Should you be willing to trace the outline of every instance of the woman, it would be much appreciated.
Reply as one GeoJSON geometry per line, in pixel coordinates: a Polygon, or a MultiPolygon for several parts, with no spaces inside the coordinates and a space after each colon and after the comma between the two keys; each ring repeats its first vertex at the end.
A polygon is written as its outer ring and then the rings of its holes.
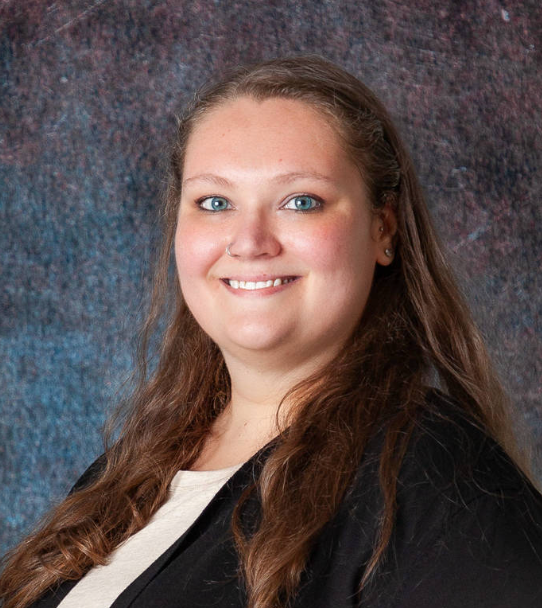
{"type": "Polygon", "coordinates": [[[11,556],[0,584],[5,607],[97,606],[382,607],[534,607],[542,598],[542,500],[500,445],[515,455],[507,430],[506,399],[442,255],[410,161],[383,106],[360,81],[321,58],[304,57],[271,61],[238,71],[200,93],[179,124],[165,209],[165,243],[157,274],[153,309],[144,334],[150,335],[163,305],[171,313],[156,368],[146,379],[145,363],[119,438],[79,481],[71,494],[11,556]],[[170,300],[167,296],[168,264],[174,248],[177,271],[170,300]]]}

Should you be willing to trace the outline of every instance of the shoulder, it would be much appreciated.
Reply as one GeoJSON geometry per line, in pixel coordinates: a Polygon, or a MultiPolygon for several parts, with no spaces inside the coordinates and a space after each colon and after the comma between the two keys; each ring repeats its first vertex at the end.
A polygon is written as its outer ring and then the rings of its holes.
{"type": "MultiPolygon", "coordinates": [[[[480,495],[498,493],[502,491],[519,492],[534,490],[526,477],[497,441],[454,399],[435,389],[429,389],[426,395],[426,404],[410,419],[410,429],[404,431],[408,439],[400,467],[396,478],[398,499],[400,503],[418,500],[447,499],[452,505],[455,501],[461,504],[480,495]]],[[[366,491],[367,486],[379,485],[379,471],[384,451],[385,437],[389,429],[385,421],[369,443],[352,488],[354,496],[366,491]]]]}
{"type": "Polygon", "coordinates": [[[89,486],[98,479],[98,478],[105,469],[107,462],[106,454],[104,453],[97,458],[84,472],[75,483],[71,489],[69,495],[84,489],[89,486]]]}
{"type": "Polygon", "coordinates": [[[542,499],[540,495],[499,445],[451,399],[433,390],[428,396],[432,403],[417,420],[398,476],[397,505],[394,531],[390,542],[387,565],[394,561],[394,569],[384,566],[375,580],[375,602],[367,605],[405,608],[433,606],[435,601],[450,608],[469,608],[482,605],[503,608],[539,606],[542,598],[542,499]]]}
{"type": "Polygon", "coordinates": [[[469,491],[469,487],[475,493],[486,491],[491,492],[499,488],[523,488],[528,483],[524,475],[502,448],[473,417],[468,414],[454,399],[435,389],[431,389],[427,394],[427,406],[414,421],[414,428],[405,456],[399,481],[401,488],[408,490],[410,486],[425,483],[439,491],[469,491]]]}
{"type": "Polygon", "coordinates": [[[498,443],[452,399],[435,390],[427,395],[432,404],[418,419],[400,470],[397,489],[398,523],[422,540],[426,535],[447,534],[451,527],[478,525],[482,536],[491,528],[496,532],[499,525],[504,529],[512,523],[518,531],[523,528],[535,537],[542,552],[542,496],[498,443]]]}

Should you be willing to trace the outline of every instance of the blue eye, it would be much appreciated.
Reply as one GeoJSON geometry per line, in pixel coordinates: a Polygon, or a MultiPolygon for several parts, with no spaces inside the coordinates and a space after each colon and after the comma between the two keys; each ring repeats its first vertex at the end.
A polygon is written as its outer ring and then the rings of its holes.
{"type": "Polygon", "coordinates": [[[224,210],[229,208],[230,206],[229,202],[224,197],[216,196],[210,196],[212,197],[207,197],[198,201],[198,205],[203,209],[209,211],[215,212],[224,210]]]}
{"type": "Polygon", "coordinates": [[[309,195],[298,195],[289,200],[284,207],[286,209],[292,209],[298,211],[311,211],[319,208],[322,204],[322,202],[309,195]]]}

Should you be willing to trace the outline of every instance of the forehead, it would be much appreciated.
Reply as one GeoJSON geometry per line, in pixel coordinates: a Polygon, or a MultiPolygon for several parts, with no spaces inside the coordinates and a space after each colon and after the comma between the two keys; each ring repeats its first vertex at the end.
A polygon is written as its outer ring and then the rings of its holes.
{"type": "Polygon", "coordinates": [[[207,112],[196,124],[188,140],[185,158],[184,173],[186,178],[195,171],[211,171],[217,163],[227,167],[242,169],[255,168],[265,169],[269,163],[300,166],[306,165],[316,171],[337,171],[345,162],[350,163],[332,119],[322,111],[302,101],[279,98],[256,100],[250,97],[241,97],[233,100],[229,100],[207,112]]]}

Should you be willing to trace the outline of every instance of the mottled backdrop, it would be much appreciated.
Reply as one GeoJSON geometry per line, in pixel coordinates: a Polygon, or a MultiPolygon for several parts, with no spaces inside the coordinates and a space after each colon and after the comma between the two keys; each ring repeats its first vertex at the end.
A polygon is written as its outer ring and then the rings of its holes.
{"type": "Polygon", "coordinates": [[[148,261],[156,234],[157,205],[163,186],[163,157],[174,123],[174,113],[209,75],[234,64],[291,53],[317,52],[341,64],[371,85],[391,109],[413,154],[437,224],[476,315],[529,433],[542,448],[540,292],[541,278],[541,56],[542,11],[539,0],[404,0],[298,1],[150,0],[1,0],[0,5],[0,199],[1,263],[0,303],[0,553],[13,544],[55,500],[62,496],[100,449],[99,429],[131,364],[132,338],[148,280],[148,261]]]}

